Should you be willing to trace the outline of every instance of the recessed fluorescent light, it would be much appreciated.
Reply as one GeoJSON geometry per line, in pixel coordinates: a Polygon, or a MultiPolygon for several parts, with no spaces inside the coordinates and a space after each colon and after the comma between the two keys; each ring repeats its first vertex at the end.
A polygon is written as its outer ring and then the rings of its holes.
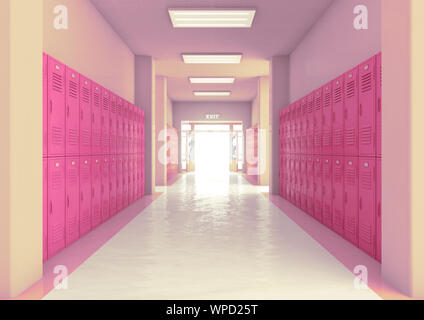
{"type": "Polygon", "coordinates": [[[192,93],[196,96],[230,96],[231,94],[231,92],[229,91],[195,91],[192,93]]]}
{"type": "Polygon", "coordinates": [[[191,10],[169,9],[168,11],[174,28],[250,28],[254,18],[256,10],[191,10]]]}
{"type": "Polygon", "coordinates": [[[241,62],[242,54],[182,54],[183,59],[184,63],[191,64],[233,64],[239,63],[241,62]]]}
{"type": "Polygon", "coordinates": [[[234,83],[235,79],[234,77],[190,77],[189,79],[190,83],[195,84],[230,84],[234,83]]]}

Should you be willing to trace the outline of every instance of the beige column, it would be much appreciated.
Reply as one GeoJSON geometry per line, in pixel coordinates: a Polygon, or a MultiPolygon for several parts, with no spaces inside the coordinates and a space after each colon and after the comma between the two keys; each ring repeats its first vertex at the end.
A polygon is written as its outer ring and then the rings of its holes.
{"type": "Polygon", "coordinates": [[[271,148],[270,115],[270,94],[269,77],[259,77],[258,83],[258,87],[259,113],[260,113],[259,122],[259,183],[264,186],[268,186],[270,182],[270,175],[271,153],[270,146],[271,148]]]}
{"type": "Polygon", "coordinates": [[[22,292],[42,277],[42,111],[42,99],[43,1],[11,0],[1,0],[0,5],[0,31],[2,42],[2,48],[0,52],[0,91],[1,95],[0,140],[1,155],[0,160],[0,274],[0,298],[14,297],[22,292]]]}
{"type": "Polygon", "coordinates": [[[167,78],[162,76],[156,76],[156,93],[155,116],[156,138],[156,164],[155,162],[156,170],[156,175],[155,180],[157,186],[167,186],[167,167],[166,163],[167,155],[167,105],[168,101],[167,92],[167,78]]]}

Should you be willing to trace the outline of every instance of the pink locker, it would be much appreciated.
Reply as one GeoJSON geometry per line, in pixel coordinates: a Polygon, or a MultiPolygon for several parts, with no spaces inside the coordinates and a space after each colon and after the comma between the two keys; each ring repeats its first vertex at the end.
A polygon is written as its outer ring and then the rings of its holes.
{"type": "Polygon", "coordinates": [[[292,177],[291,170],[291,163],[290,158],[291,160],[291,155],[287,154],[285,156],[285,164],[286,168],[285,171],[287,172],[286,177],[286,184],[285,182],[286,190],[286,200],[289,201],[291,200],[291,181],[292,177]]]}
{"type": "Polygon", "coordinates": [[[134,192],[133,190],[134,196],[134,201],[138,200],[139,199],[138,194],[138,180],[139,182],[138,173],[138,163],[137,154],[136,152],[133,156],[133,186],[134,192]]]}
{"type": "Polygon", "coordinates": [[[314,93],[312,93],[307,96],[307,140],[306,153],[310,155],[314,154],[314,93]]]}
{"type": "Polygon", "coordinates": [[[102,106],[101,100],[102,102],[101,95],[101,89],[99,85],[93,82],[92,85],[92,104],[91,108],[92,116],[92,126],[91,124],[92,132],[92,136],[91,149],[93,155],[100,155],[102,151],[102,141],[101,137],[102,125],[101,123],[102,119],[101,104],[102,106]]]}
{"type": "Polygon", "coordinates": [[[80,83],[80,75],[75,71],[68,67],[66,67],[66,156],[75,156],[79,155],[79,146],[80,140],[79,136],[80,128],[79,130],[80,114],[80,93],[79,89],[80,83]]]}
{"type": "Polygon", "coordinates": [[[286,111],[286,151],[289,155],[292,152],[291,149],[292,129],[292,120],[291,122],[292,112],[291,105],[285,107],[286,111]]]}
{"type": "Polygon", "coordinates": [[[358,245],[358,189],[358,157],[345,157],[344,170],[344,190],[345,194],[344,217],[344,230],[345,238],[354,244],[358,245]]]}
{"type": "Polygon", "coordinates": [[[322,116],[322,154],[327,155],[332,155],[332,127],[333,117],[332,102],[332,98],[331,83],[329,83],[323,87],[323,93],[322,116]]]}
{"type": "Polygon", "coordinates": [[[128,131],[129,133],[128,124],[129,126],[128,119],[128,111],[129,107],[128,106],[128,102],[124,100],[123,107],[122,117],[123,121],[123,148],[122,153],[124,154],[128,154],[129,149],[128,146],[129,142],[128,131]]]}
{"type": "Polygon", "coordinates": [[[279,165],[279,193],[282,198],[285,198],[285,174],[286,174],[285,170],[285,166],[284,159],[285,159],[283,154],[280,154],[279,160],[280,158],[279,165]]]}
{"type": "Polygon", "coordinates": [[[377,100],[377,105],[376,126],[376,141],[377,155],[381,157],[382,155],[382,60],[382,56],[380,52],[376,57],[376,64],[377,66],[376,70],[377,78],[376,84],[377,100]]]}
{"type": "Polygon", "coordinates": [[[123,208],[123,156],[121,155],[117,155],[116,170],[116,202],[117,212],[121,211],[123,208]]]}
{"type": "Polygon", "coordinates": [[[323,223],[330,228],[332,228],[332,202],[333,198],[332,179],[332,158],[329,156],[323,156],[322,161],[322,174],[323,172],[322,181],[322,207],[323,223]]]}
{"type": "Polygon", "coordinates": [[[376,58],[374,57],[361,64],[359,67],[359,156],[375,156],[377,151],[376,146],[376,114],[377,110],[376,103],[376,58]]]}
{"type": "Polygon", "coordinates": [[[333,194],[332,209],[333,215],[332,227],[335,232],[344,237],[344,156],[333,156],[332,160],[333,166],[333,175],[332,182],[333,194]]]}
{"type": "Polygon", "coordinates": [[[129,183],[128,179],[129,175],[128,164],[128,155],[124,155],[123,158],[123,169],[122,174],[123,180],[123,190],[122,194],[123,198],[123,208],[126,208],[129,204],[129,183]]]}
{"type": "Polygon", "coordinates": [[[308,156],[307,159],[307,211],[306,211],[309,215],[314,216],[314,159],[312,156],[308,156]]]}
{"type": "Polygon", "coordinates": [[[301,204],[301,184],[300,165],[301,159],[300,155],[295,155],[295,205],[300,208],[301,204]]]}
{"type": "Polygon", "coordinates": [[[80,236],[79,232],[80,226],[79,227],[80,217],[80,203],[79,198],[80,194],[79,190],[80,182],[79,157],[67,157],[66,160],[66,233],[66,246],[68,246],[77,240],[80,236]]]}
{"type": "Polygon", "coordinates": [[[376,183],[376,239],[376,258],[380,263],[382,259],[382,252],[381,254],[382,246],[381,232],[382,214],[382,178],[381,173],[382,167],[382,162],[381,158],[377,158],[376,161],[377,172],[376,183]]]}
{"type": "Polygon", "coordinates": [[[93,229],[94,228],[101,224],[102,218],[101,208],[102,200],[102,196],[101,192],[102,188],[101,181],[101,170],[102,156],[92,156],[91,177],[92,185],[91,214],[92,219],[91,224],[93,229]]]}
{"type": "Polygon", "coordinates": [[[116,153],[117,133],[117,99],[116,95],[111,92],[110,93],[110,119],[109,123],[110,131],[110,139],[109,150],[110,154],[115,155],[116,153]]]}
{"type": "Polygon", "coordinates": [[[103,155],[106,155],[110,153],[110,147],[109,149],[110,141],[110,93],[107,89],[103,88],[101,89],[102,101],[102,110],[101,117],[102,130],[101,128],[102,136],[102,146],[101,151],[103,155]]]}
{"type": "Polygon", "coordinates": [[[344,76],[341,76],[333,81],[332,86],[333,117],[332,130],[332,143],[333,151],[332,149],[334,155],[344,155],[344,118],[345,114],[344,107],[344,76]]]}
{"type": "Polygon", "coordinates": [[[50,157],[55,156],[64,156],[66,152],[66,139],[65,100],[66,74],[65,65],[50,57],[48,59],[48,116],[48,154],[50,157]]]}
{"type": "Polygon", "coordinates": [[[65,195],[66,181],[65,158],[49,158],[48,163],[48,217],[47,221],[48,225],[47,231],[48,243],[48,258],[50,258],[60,251],[65,247],[65,214],[66,210],[65,205],[65,195]]]}
{"type": "Polygon", "coordinates": [[[139,111],[140,109],[136,106],[134,106],[134,127],[133,146],[133,153],[136,154],[137,154],[139,146],[138,142],[139,140],[139,111]]]}
{"type": "Polygon", "coordinates": [[[293,154],[291,154],[290,157],[290,176],[291,174],[290,183],[290,202],[293,204],[295,204],[296,200],[296,173],[295,166],[296,159],[295,161],[296,156],[293,154]]]}
{"type": "Polygon", "coordinates": [[[301,192],[300,207],[301,209],[306,212],[307,210],[307,156],[305,155],[301,155],[300,166],[300,185],[301,189],[300,194],[301,192]]]}
{"type": "Polygon", "coordinates": [[[141,157],[140,164],[141,176],[140,174],[141,179],[140,184],[140,188],[141,196],[144,196],[145,192],[145,115],[144,110],[141,110],[141,123],[140,128],[141,136],[140,134],[141,150],[141,157]]]}
{"type": "Polygon", "coordinates": [[[345,74],[345,92],[344,96],[345,100],[345,109],[344,132],[344,155],[357,156],[358,154],[358,128],[359,124],[358,119],[359,114],[358,91],[358,66],[345,74]]]}
{"type": "Polygon", "coordinates": [[[91,155],[91,138],[92,130],[91,125],[92,125],[91,102],[92,95],[91,88],[91,81],[83,76],[80,76],[80,123],[79,127],[80,131],[80,155],[91,155]]]}
{"type": "Polygon", "coordinates": [[[284,114],[283,110],[280,110],[279,115],[279,152],[280,156],[285,153],[284,152],[284,114]]]}
{"type": "Polygon", "coordinates": [[[48,75],[49,77],[48,68],[48,55],[44,53],[43,54],[43,157],[47,157],[48,153],[47,148],[48,150],[48,75]]]}
{"type": "Polygon", "coordinates": [[[80,159],[80,217],[79,222],[80,236],[83,236],[91,230],[91,197],[92,193],[91,174],[91,163],[93,158],[89,156],[81,156],[80,159]]]}
{"type": "Polygon", "coordinates": [[[295,136],[295,152],[296,154],[300,154],[301,152],[301,142],[302,122],[302,112],[301,105],[300,101],[299,101],[295,103],[295,110],[296,108],[295,116],[295,125],[296,123],[295,129],[296,127],[295,136]]]}
{"type": "Polygon", "coordinates": [[[117,103],[116,124],[116,133],[117,139],[116,137],[117,142],[116,149],[116,154],[119,155],[123,153],[123,120],[122,116],[123,108],[123,102],[122,98],[118,97],[117,99],[117,103]]]}
{"type": "Polygon", "coordinates": [[[142,171],[142,155],[143,154],[139,153],[137,155],[137,166],[138,184],[137,192],[138,194],[138,198],[139,200],[142,196],[142,186],[143,182],[142,171]]]}
{"type": "Polygon", "coordinates": [[[358,238],[359,248],[375,258],[376,215],[376,162],[375,158],[360,158],[359,163],[359,199],[358,238]]]}
{"type": "Polygon", "coordinates": [[[117,212],[117,162],[116,155],[111,155],[110,157],[110,161],[109,166],[110,164],[109,172],[110,170],[110,180],[109,178],[110,190],[109,192],[110,196],[110,216],[114,216],[117,212]]]}
{"type": "Polygon", "coordinates": [[[128,155],[128,203],[131,204],[134,202],[134,158],[133,154],[129,154],[131,155],[128,155]]]}
{"type": "Polygon", "coordinates": [[[319,221],[323,221],[322,212],[322,160],[321,156],[315,156],[314,159],[314,217],[319,221]]]}
{"type": "Polygon", "coordinates": [[[128,152],[129,154],[133,154],[134,152],[134,116],[135,106],[129,103],[128,106],[129,117],[128,118],[128,139],[129,141],[128,146],[129,150],[128,152]]]}
{"type": "Polygon", "coordinates": [[[313,132],[314,136],[314,142],[313,153],[319,156],[322,152],[322,120],[323,112],[322,114],[323,94],[323,90],[321,87],[320,89],[314,91],[314,128],[313,132]]]}
{"type": "Polygon", "coordinates": [[[101,165],[101,210],[102,222],[103,222],[109,219],[110,215],[110,195],[109,162],[109,156],[103,156],[101,159],[102,164],[101,165]]]}
{"type": "Polygon", "coordinates": [[[300,153],[303,154],[307,154],[307,147],[308,127],[308,107],[307,98],[305,97],[300,100],[301,108],[301,133],[300,131],[301,139],[301,148],[300,153]]]}
{"type": "Polygon", "coordinates": [[[47,261],[47,256],[48,230],[48,159],[43,158],[43,163],[43,261],[47,261]]]}

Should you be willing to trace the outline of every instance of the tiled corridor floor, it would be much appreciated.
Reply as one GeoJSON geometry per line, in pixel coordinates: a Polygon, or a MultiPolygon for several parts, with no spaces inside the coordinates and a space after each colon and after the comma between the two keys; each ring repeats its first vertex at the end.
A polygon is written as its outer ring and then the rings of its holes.
{"type": "Polygon", "coordinates": [[[44,299],[381,299],[370,289],[354,289],[354,275],[259,192],[259,188],[250,184],[240,175],[204,176],[185,174],[156,200],[70,275],[68,279],[68,289],[51,291],[44,299]]]}

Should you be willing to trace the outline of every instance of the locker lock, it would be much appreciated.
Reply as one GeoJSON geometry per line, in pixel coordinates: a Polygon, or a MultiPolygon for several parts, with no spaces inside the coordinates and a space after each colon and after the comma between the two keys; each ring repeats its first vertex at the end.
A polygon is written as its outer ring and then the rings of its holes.
{"type": "Polygon", "coordinates": [[[347,163],[350,165],[354,164],[350,161],[347,163]]]}
{"type": "Polygon", "coordinates": [[[369,68],[369,65],[367,65],[363,68],[366,70],[370,69],[369,68]]]}
{"type": "Polygon", "coordinates": [[[61,165],[58,163],[55,164],[57,168],[58,167],[61,165]]]}
{"type": "Polygon", "coordinates": [[[336,84],[339,85],[340,83],[340,81],[337,81],[336,84]]]}
{"type": "Polygon", "coordinates": [[[75,74],[72,74],[72,78],[75,78],[75,74]]]}
{"type": "Polygon", "coordinates": [[[98,160],[96,158],[96,163],[98,163],[98,160]]]}
{"type": "Polygon", "coordinates": [[[368,163],[364,163],[364,167],[369,167],[369,164],[368,163]]]}
{"type": "Polygon", "coordinates": [[[89,82],[85,81],[85,85],[88,85],[88,83],[89,82]]]}
{"type": "Polygon", "coordinates": [[[330,161],[327,159],[326,162],[327,163],[330,161]]]}
{"type": "Polygon", "coordinates": [[[57,65],[55,66],[57,70],[61,70],[60,69],[59,65],[57,65]]]}
{"type": "Polygon", "coordinates": [[[87,164],[88,162],[89,161],[85,160],[84,163],[87,164]]]}
{"type": "Polygon", "coordinates": [[[76,162],[72,161],[72,165],[75,165],[75,163],[76,162]]]}
{"type": "Polygon", "coordinates": [[[349,74],[349,78],[352,78],[354,76],[351,74],[349,74]]]}
{"type": "Polygon", "coordinates": [[[339,164],[341,162],[338,160],[337,159],[336,164],[339,164]]]}

